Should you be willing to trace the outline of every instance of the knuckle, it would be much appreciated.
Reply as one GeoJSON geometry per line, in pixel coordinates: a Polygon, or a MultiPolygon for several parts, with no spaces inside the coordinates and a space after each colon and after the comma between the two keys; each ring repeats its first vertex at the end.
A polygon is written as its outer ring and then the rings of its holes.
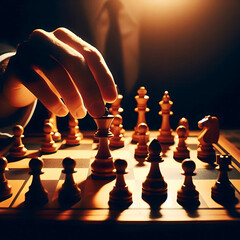
{"type": "Polygon", "coordinates": [[[41,29],[35,29],[30,35],[30,39],[38,39],[47,38],[47,32],[41,29]]]}
{"type": "Polygon", "coordinates": [[[102,57],[100,53],[96,48],[92,47],[93,48],[84,48],[84,54],[85,58],[93,62],[100,62],[102,58],[102,57]]]}
{"type": "Polygon", "coordinates": [[[67,31],[68,30],[64,27],[61,27],[57,28],[57,29],[52,32],[54,33],[66,33],[67,31]]]}

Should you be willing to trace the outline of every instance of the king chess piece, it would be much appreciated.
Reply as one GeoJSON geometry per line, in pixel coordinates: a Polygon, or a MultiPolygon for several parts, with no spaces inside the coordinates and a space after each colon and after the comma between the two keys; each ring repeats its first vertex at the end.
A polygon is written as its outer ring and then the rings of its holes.
{"type": "MultiPolygon", "coordinates": [[[[138,117],[136,126],[135,126],[133,135],[132,136],[132,142],[137,143],[138,141],[138,135],[139,137],[138,130],[138,125],[142,123],[146,123],[146,112],[148,112],[150,111],[148,107],[147,106],[147,101],[149,100],[149,96],[147,94],[146,96],[147,92],[148,91],[144,88],[146,87],[140,87],[138,91],[137,90],[138,94],[139,95],[135,96],[135,99],[137,103],[137,108],[135,108],[135,112],[139,113],[138,114],[138,117]]],[[[149,137],[150,135],[149,128],[146,134],[147,137],[147,141],[149,141],[149,137]]]]}
{"type": "Polygon", "coordinates": [[[127,186],[125,181],[124,176],[127,172],[126,170],[127,166],[127,164],[126,160],[122,159],[116,159],[114,163],[114,164],[116,171],[116,183],[113,189],[109,194],[109,204],[110,208],[118,208],[123,209],[129,207],[132,203],[132,194],[129,190],[127,186]]]}
{"type": "Polygon", "coordinates": [[[167,184],[164,180],[159,167],[159,163],[163,162],[163,160],[161,156],[160,157],[161,151],[161,146],[158,140],[156,139],[155,139],[150,143],[149,148],[149,154],[146,160],[151,164],[150,169],[145,181],[143,182],[142,187],[142,198],[151,205],[155,207],[156,207],[162,204],[167,198],[167,184]]]}
{"type": "Polygon", "coordinates": [[[96,122],[97,126],[97,131],[94,136],[94,137],[98,139],[99,141],[98,151],[92,164],[91,165],[92,177],[94,178],[109,179],[115,178],[116,175],[115,175],[113,163],[113,158],[111,155],[109,147],[109,138],[114,136],[110,130],[110,126],[113,120],[114,116],[110,114],[106,111],[105,115],[100,118],[95,118],[94,121],[96,122]]]}
{"type": "Polygon", "coordinates": [[[173,103],[170,99],[170,97],[168,91],[165,91],[162,99],[159,103],[161,110],[158,114],[162,116],[162,120],[161,127],[159,130],[159,134],[157,137],[158,141],[163,144],[173,144],[174,142],[174,137],[172,134],[172,130],[170,124],[170,119],[169,119],[173,114],[174,113],[170,110],[173,104],[173,103]]]}
{"type": "Polygon", "coordinates": [[[213,165],[216,160],[216,154],[214,149],[213,144],[217,144],[219,137],[219,122],[217,117],[212,116],[208,115],[210,116],[205,116],[202,120],[198,122],[198,127],[203,130],[199,133],[198,139],[199,143],[197,151],[197,155],[198,159],[211,165],[213,165]]]}
{"type": "Polygon", "coordinates": [[[217,171],[218,170],[219,171],[219,175],[217,180],[215,184],[211,189],[211,195],[212,199],[216,201],[218,203],[226,207],[230,207],[238,203],[238,200],[235,195],[235,190],[233,186],[228,177],[228,171],[231,171],[230,164],[231,166],[231,156],[229,155],[217,155],[217,159],[216,161],[218,165],[217,171]]]}
{"type": "Polygon", "coordinates": [[[182,175],[184,175],[185,176],[183,185],[182,186],[180,190],[178,190],[177,195],[177,202],[185,208],[194,209],[198,207],[200,203],[199,200],[199,192],[195,189],[195,185],[193,184],[192,177],[197,174],[194,172],[196,167],[195,163],[193,160],[189,159],[185,159],[182,163],[182,168],[183,170],[182,175]]]}

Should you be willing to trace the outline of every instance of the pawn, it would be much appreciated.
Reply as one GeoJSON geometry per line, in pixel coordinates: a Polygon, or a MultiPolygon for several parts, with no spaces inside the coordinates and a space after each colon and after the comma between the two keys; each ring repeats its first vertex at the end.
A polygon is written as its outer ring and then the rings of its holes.
{"type": "Polygon", "coordinates": [[[235,190],[233,186],[228,177],[228,176],[227,172],[231,170],[230,166],[231,162],[231,156],[229,155],[217,155],[217,162],[218,166],[219,174],[218,178],[215,184],[211,189],[211,195],[212,199],[216,201],[218,203],[224,206],[229,206],[237,204],[238,200],[235,195],[235,190]]]}
{"type": "Polygon", "coordinates": [[[43,142],[41,147],[41,151],[44,153],[53,153],[57,151],[57,146],[52,136],[53,136],[53,126],[50,122],[46,122],[44,125],[44,130],[43,128],[44,132],[45,138],[43,142]]]}
{"type": "Polygon", "coordinates": [[[187,130],[185,126],[179,125],[176,130],[178,137],[178,144],[173,154],[174,159],[177,161],[182,162],[184,159],[189,158],[190,158],[190,152],[186,144],[187,132],[187,130]]]}
{"type": "Polygon", "coordinates": [[[167,197],[167,184],[164,180],[159,167],[159,163],[163,162],[163,160],[161,156],[160,157],[161,151],[161,146],[158,140],[154,139],[150,144],[148,150],[149,148],[149,153],[147,159],[145,160],[151,164],[150,169],[145,181],[143,182],[142,187],[142,196],[144,200],[146,199],[159,200],[159,204],[165,201],[167,197]]]}
{"type": "Polygon", "coordinates": [[[4,157],[0,157],[0,201],[2,201],[12,196],[12,187],[8,184],[8,180],[6,178],[5,173],[7,170],[6,168],[8,163],[7,159],[4,157]]]}
{"type": "Polygon", "coordinates": [[[197,208],[199,205],[200,204],[199,199],[199,192],[195,189],[195,185],[194,185],[192,180],[192,176],[196,175],[195,170],[196,166],[194,161],[190,159],[187,159],[182,162],[182,168],[183,170],[182,175],[186,176],[185,177],[184,182],[180,190],[178,190],[177,195],[177,202],[185,208],[197,208]]]}
{"type": "Polygon", "coordinates": [[[22,142],[22,138],[24,137],[23,133],[24,131],[22,126],[20,125],[16,125],[13,129],[13,140],[14,138],[13,146],[11,148],[8,156],[11,158],[22,158],[26,156],[27,152],[27,150],[22,142]]]}
{"type": "Polygon", "coordinates": [[[113,189],[109,194],[109,206],[112,208],[128,208],[132,203],[132,193],[129,191],[124,178],[124,174],[126,174],[127,163],[126,160],[122,159],[116,159],[114,163],[114,164],[116,171],[116,183],[113,189]]]}
{"type": "Polygon", "coordinates": [[[147,143],[149,138],[148,129],[148,127],[146,123],[140,123],[138,126],[137,130],[138,132],[138,141],[137,146],[135,150],[135,157],[138,158],[146,158],[148,153],[148,147],[147,143]]]}
{"type": "Polygon", "coordinates": [[[49,111],[48,112],[49,118],[45,120],[45,122],[49,122],[52,123],[53,127],[53,140],[57,142],[61,141],[62,137],[60,132],[58,131],[57,122],[57,118],[55,114],[49,111]]]}
{"type": "Polygon", "coordinates": [[[189,135],[189,124],[187,119],[183,117],[183,118],[180,119],[178,125],[180,126],[181,125],[185,127],[186,129],[186,137],[190,136],[189,135]]]}
{"type": "Polygon", "coordinates": [[[65,175],[65,181],[59,191],[59,195],[58,200],[60,204],[65,205],[71,205],[77,202],[81,199],[81,191],[74,181],[73,174],[77,171],[74,171],[74,169],[76,165],[76,161],[73,159],[69,157],[68,157],[64,159],[62,163],[64,169],[62,171],[65,175]]]}
{"type": "Polygon", "coordinates": [[[29,174],[32,175],[32,182],[29,188],[29,190],[25,195],[25,203],[27,206],[36,207],[40,207],[44,205],[48,202],[48,193],[46,189],[43,186],[41,182],[40,175],[43,174],[42,169],[44,164],[42,159],[39,157],[37,158],[32,158],[29,163],[29,166],[30,170],[29,174]]]}
{"type": "Polygon", "coordinates": [[[81,140],[81,135],[79,131],[78,120],[74,118],[73,118],[71,114],[69,114],[69,134],[67,135],[66,142],[67,145],[79,145],[81,140]]]}
{"type": "Polygon", "coordinates": [[[111,130],[114,136],[110,139],[110,143],[109,146],[115,148],[119,148],[124,146],[124,140],[122,132],[122,119],[121,115],[117,114],[114,118],[112,123],[111,130]]]}

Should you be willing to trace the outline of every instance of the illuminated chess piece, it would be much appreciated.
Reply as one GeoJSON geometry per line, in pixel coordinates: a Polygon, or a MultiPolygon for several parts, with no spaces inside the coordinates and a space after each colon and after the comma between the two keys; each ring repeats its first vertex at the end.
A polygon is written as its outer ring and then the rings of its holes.
{"type": "MultiPolygon", "coordinates": [[[[139,95],[135,96],[135,99],[137,103],[137,108],[135,108],[135,111],[138,112],[138,116],[137,123],[134,129],[134,132],[132,136],[132,141],[134,142],[138,142],[138,125],[142,123],[146,123],[146,112],[148,112],[150,111],[148,107],[147,106],[147,101],[149,100],[149,96],[145,94],[147,94],[147,89],[146,91],[145,87],[140,87],[138,91],[137,90],[138,94],[139,95]]],[[[146,131],[147,141],[149,141],[149,128],[147,132],[146,131]]]]}
{"type": "Polygon", "coordinates": [[[58,142],[61,141],[61,137],[62,137],[60,132],[58,130],[57,123],[57,119],[56,115],[49,111],[48,110],[49,118],[50,119],[46,119],[45,122],[46,124],[46,122],[50,122],[53,126],[53,134],[52,136],[54,141],[58,142]]]}
{"type": "Polygon", "coordinates": [[[190,152],[188,148],[186,143],[187,133],[187,129],[183,126],[178,126],[178,129],[177,127],[176,132],[178,136],[178,144],[176,148],[173,153],[173,156],[176,161],[180,161],[180,162],[187,158],[190,158],[190,152]]]}
{"type": "Polygon", "coordinates": [[[178,125],[179,126],[184,126],[186,129],[186,137],[190,136],[189,135],[189,124],[187,119],[183,117],[183,118],[180,119],[178,125]]]}
{"type": "Polygon", "coordinates": [[[41,152],[46,153],[53,153],[57,151],[57,146],[54,140],[53,139],[53,125],[51,123],[47,122],[46,122],[43,129],[45,137],[43,142],[41,146],[41,152]]]}
{"type": "Polygon", "coordinates": [[[7,159],[4,157],[0,157],[0,201],[2,201],[12,196],[12,187],[8,184],[8,180],[6,178],[5,173],[8,169],[6,168],[8,163],[7,159]]]}
{"type": "Polygon", "coordinates": [[[99,140],[99,145],[97,154],[92,164],[91,165],[92,177],[95,178],[110,179],[115,178],[114,168],[113,163],[113,158],[111,155],[109,147],[109,141],[108,139],[113,136],[112,132],[110,130],[110,126],[113,120],[114,116],[110,114],[106,111],[105,115],[100,118],[95,118],[94,121],[96,122],[97,126],[97,131],[94,136],[96,138],[99,140]]]}
{"type": "Polygon", "coordinates": [[[228,206],[232,206],[238,203],[238,200],[235,195],[235,190],[233,186],[228,177],[228,171],[231,171],[230,164],[231,166],[231,156],[229,155],[217,155],[217,159],[216,161],[218,165],[219,175],[217,180],[215,184],[211,189],[211,196],[213,200],[222,205],[228,207],[228,206]]]}
{"type": "Polygon", "coordinates": [[[192,177],[196,175],[195,170],[196,166],[194,161],[190,159],[187,159],[182,162],[182,167],[183,171],[182,174],[183,175],[185,176],[183,185],[182,186],[180,190],[178,190],[177,195],[177,202],[185,208],[194,208],[198,207],[200,203],[199,200],[199,192],[195,189],[195,185],[193,184],[192,177]]]}
{"type": "Polygon", "coordinates": [[[109,146],[115,148],[119,148],[124,146],[124,140],[122,132],[121,134],[122,126],[122,119],[121,115],[117,114],[114,118],[113,120],[111,129],[114,136],[110,139],[110,143],[109,146]]]}
{"type": "Polygon", "coordinates": [[[73,159],[69,157],[68,157],[64,159],[62,163],[64,169],[62,171],[65,175],[65,181],[59,191],[59,195],[58,200],[62,205],[71,205],[81,200],[81,191],[80,189],[74,181],[73,174],[77,171],[74,171],[74,169],[76,165],[76,161],[73,159]]]}
{"type": "Polygon", "coordinates": [[[161,151],[161,146],[158,140],[156,139],[155,139],[150,143],[149,148],[149,154],[146,160],[148,162],[151,164],[150,169],[145,181],[143,182],[142,187],[142,198],[148,202],[151,200],[155,201],[155,202],[160,204],[164,202],[166,200],[167,196],[167,183],[165,182],[160,170],[159,163],[163,162],[163,160],[161,156],[160,157],[161,151]]]}
{"type": "Polygon", "coordinates": [[[113,208],[126,208],[130,205],[132,204],[132,193],[129,191],[124,178],[124,174],[126,174],[127,163],[125,160],[121,159],[117,159],[116,161],[115,159],[114,165],[116,169],[116,183],[113,189],[109,194],[109,206],[113,208]]]}
{"type": "Polygon", "coordinates": [[[148,131],[148,127],[146,123],[140,123],[137,130],[138,132],[138,142],[135,151],[135,157],[140,158],[146,158],[148,154],[148,147],[147,143],[149,138],[147,133],[148,131]]]}
{"type": "Polygon", "coordinates": [[[10,149],[8,157],[13,158],[22,158],[26,156],[27,152],[27,150],[24,145],[22,141],[22,139],[24,136],[23,134],[24,130],[22,126],[20,125],[15,125],[17,126],[13,127],[13,137],[14,141],[12,147],[10,149]]]}
{"type": "Polygon", "coordinates": [[[70,113],[69,115],[69,123],[68,121],[69,127],[69,132],[66,138],[66,144],[69,145],[79,145],[81,141],[81,135],[79,130],[78,121],[78,120],[74,118],[70,113]]]}
{"type": "Polygon", "coordinates": [[[197,157],[202,161],[213,165],[216,160],[216,154],[214,149],[213,144],[217,144],[219,137],[219,123],[218,118],[210,116],[205,116],[202,120],[198,122],[198,127],[203,130],[199,133],[198,139],[199,143],[197,151],[197,157]]]}
{"type": "Polygon", "coordinates": [[[48,192],[43,186],[41,182],[40,175],[43,174],[42,169],[44,164],[41,158],[39,156],[38,158],[34,158],[30,160],[29,165],[30,170],[29,174],[32,175],[32,182],[29,188],[29,190],[25,195],[25,203],[27,206],[36,207],[40,207],[44,205],[48,202],[48,192]]]}
{"type": "Polygon", "coordinates": [[[165,91],[162,99],[159,103],[161,110],[158,114],[162,116],[162,120],[161,127],[159,130],[159,134],[157,138],[160,143],[167,144],[173,144],[174,142],[174,137],[172,134],[172,130],[170,125],[170,121],[169,117],[173,115],[173,112],[170,110],[173,104],[173,103],[170,99],[170,97],[168,93],[168,91],[165,91]]]}

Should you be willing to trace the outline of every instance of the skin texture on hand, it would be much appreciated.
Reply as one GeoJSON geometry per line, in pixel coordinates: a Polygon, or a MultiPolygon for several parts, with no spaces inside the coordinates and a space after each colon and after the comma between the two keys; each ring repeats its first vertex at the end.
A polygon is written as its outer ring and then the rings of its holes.
{"type": "Polygon", "coordinates": [[[16,55],[10,59],[6,72],[4,91],[5,97],[12,107],[23,107],[29,105],[37,98],[43,103],[48,110],[59,116],[65,116],[69,110],[75,118],[83,118],[86,114],[86,109],[92,117],[101,117],[105,111],[105,102],[111,103],[117,98],[117,92],[113,78],[102,56],[97,49],[92,46],[70,31],[64,28],[59,28],[52,32],[48,32],[39,29],[32,32],[32,33],[27,41],[19,45],[16,55]]]}

